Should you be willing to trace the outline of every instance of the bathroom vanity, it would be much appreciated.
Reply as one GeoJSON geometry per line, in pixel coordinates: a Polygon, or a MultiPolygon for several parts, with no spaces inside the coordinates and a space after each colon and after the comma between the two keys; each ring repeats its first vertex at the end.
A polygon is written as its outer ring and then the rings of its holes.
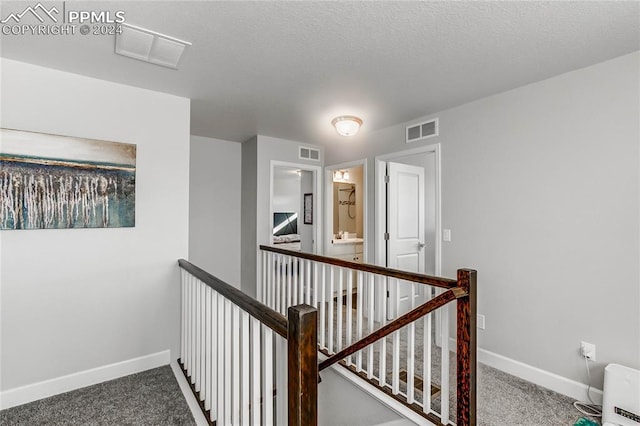
{"type": "Polygon", "coordinates": [[[346,239],[334,239],[331,241],[330,256],[344,260],[362,263],[363,261],[363,244],[364,240],[361,238],[350,238],[346,239]]]}

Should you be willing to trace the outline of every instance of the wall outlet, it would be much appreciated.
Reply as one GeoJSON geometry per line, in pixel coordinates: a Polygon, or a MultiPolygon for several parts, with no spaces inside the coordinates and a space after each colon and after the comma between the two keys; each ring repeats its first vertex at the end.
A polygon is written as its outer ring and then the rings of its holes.
{"type": "Polygon", "coordinates": [[[477,317],[477,328],[484,330],[485,328],[485,315],[478,314],[477,317]]]}
{"type": "Polygon", "coordinates": [[[581,344],[581,355],[592,361],[596,361],[596,345],[594,344],[582,341],[581,344]]]}

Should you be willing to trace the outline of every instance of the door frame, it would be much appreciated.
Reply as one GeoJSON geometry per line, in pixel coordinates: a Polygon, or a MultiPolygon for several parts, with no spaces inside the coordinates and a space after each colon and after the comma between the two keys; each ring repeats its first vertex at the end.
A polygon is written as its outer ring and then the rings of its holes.
{"type": "MultiPolygon", "coordinates": [[[[434,153],[435,157],[435,268],[435,276],[441,276],[442,272],[442,226],[441,151],[441,147],[439,143],[377,156],[374,160],[375,170],[375,213],[374,222],[375,230],[374,234],[375,262],[378,266],[386,266],[386,260],[387,250],[384,235],[386,231],[387,213],[386,185],[385,180],[387,162],[414,155],[434,153]]],[[[381,303],[386,303],[386,295],[382,293],[381,286],[376,286],[377,290],[376,299],[380,305],[376,307],[378,312],[383,312],[381,303]]]]}
{"type": "MultiPolygon", "coordinates": [[[[313,208],[314,214],[313,253],[318,254],[323,253],[323,223],[324,221],[322,217],[323,213],[322,181],[321,177],[322,167],[320,166],[299,163],[287,162],[275,160],[271,160],[270,167],[270,186],[269,209],[269,220],[271,224],[270,230],[273,226],[273,214],[274,178],[274,168],[281,167],[294,168],[305,171],[309,171],[313,173],[313,183],[314,193],[313,208]]],[[[271,244],[273,239],[270,231],[271,244]]],[[[302,214],[300,214],[299,221],[302,217],[302,214]]]]}
{"type": "Polygon", "coordinates": [[[325,250],[323,254],[327,255],[326,249],[331,243],[333,236],[333,180],[333,173],[337,170],[362,166],[363,168],[363,224],[363,263],[367,263],[369,242],[368,235],[368,182],[367,159],[361,159],[353,161],[337,164],[325,167],[325,235],[324,246],[325,250]]]}

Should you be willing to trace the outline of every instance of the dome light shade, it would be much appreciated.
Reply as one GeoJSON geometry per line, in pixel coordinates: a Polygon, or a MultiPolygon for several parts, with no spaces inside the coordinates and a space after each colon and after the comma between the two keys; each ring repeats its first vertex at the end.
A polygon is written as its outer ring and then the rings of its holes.
{"type": "Polygon", "coordinates": [[[343,136],[351,136],[355,135],[358,131],[363,122],[360,118],[353,116],[340,116],[333,119],[332,122],[338,133],[343,136]]]}

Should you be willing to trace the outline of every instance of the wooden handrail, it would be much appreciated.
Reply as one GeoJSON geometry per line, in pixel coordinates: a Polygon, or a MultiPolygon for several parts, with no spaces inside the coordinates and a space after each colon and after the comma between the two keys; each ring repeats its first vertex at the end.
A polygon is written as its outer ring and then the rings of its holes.
{"type": "Polygon", "coordinates": [[[454,288],[446,291],[398,318],[358,341],[326,359],[320,363],[319,372],[348,356],[385,337],[427,314],[443,306],[452,301],[467,295],[467,292],[461,288],[454,288]]]}
{"type": "Polygon", "coordinates": [[[229,300],[270,328],[275,332],[286,339],[288,334],[288,319],[276,311],[265,305],[234,287],[185,260],[181,258],[178,262],[179,266],[229,300]]]}
{"type": "Polygon", "coordinates": [[[260,245],[261,250],[305,259],[359,271],[367,272],[398,279],[448,289],[455,288],[458,282],[452,279],[432,276],[416,273],[398,270],[370,264],[353,262],[340,259],[302,252],[283,249],[265,245],[260,245]]]}

